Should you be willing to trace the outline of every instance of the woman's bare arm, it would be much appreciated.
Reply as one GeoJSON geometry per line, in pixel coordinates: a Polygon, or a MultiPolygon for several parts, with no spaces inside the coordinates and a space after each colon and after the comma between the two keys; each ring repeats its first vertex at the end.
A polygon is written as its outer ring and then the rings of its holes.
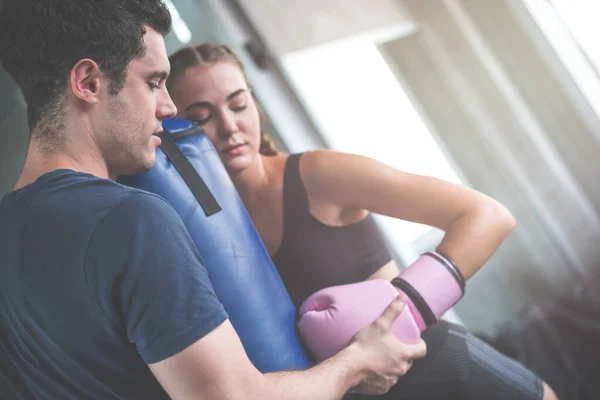
{"type": "Polygon", "coordinates": [[[510,212],[497,201],[475,190],[431,177],[412,174],[397,170],[383,163],[369,158],[326,150],[320,150],[304,154],[300,163],[300,173],[310,198],[333,203],[347,208],[364,209],[369,211],[435,227],[446,232],[438,250],[454,260],[466,279],[473,275],[492,255],[515,226],[515,221],[510,212]]]}

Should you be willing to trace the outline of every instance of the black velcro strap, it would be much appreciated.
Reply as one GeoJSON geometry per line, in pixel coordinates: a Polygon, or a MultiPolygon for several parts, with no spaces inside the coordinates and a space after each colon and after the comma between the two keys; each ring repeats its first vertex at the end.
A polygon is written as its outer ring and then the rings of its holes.
{"type": "Polygon", "coordinates": [[[187,158],[183,154],[170,134],[164,131],[162,134],[158,135],[162,141],[161,148],[167,157],[175,167],[186,183],[194,195],[207,216],[212,215],[222,210],[220,206],[203,180],[187,158]]]}
{"type": "Polygon", "coordinates": [[[394,286],[401,290],[411,299],[413,303],[417,308],[423,320],[427,327],[437,322],[437,320],[434,314],[431,309],[421,295],[412,285],[402,278],[396,277],[391,282],[394,286]]]}
{"type": "Polygon", "coordinates": [[[457,267],[453,260],[438,251],[434,252],[428,252],[424,254],[436,259],[439,263],[443,265],[454,278],[457,282],[461,288],[462,293],[464,296],[465,288],[466,283],[464,277],[460,271],[457,267]]]}

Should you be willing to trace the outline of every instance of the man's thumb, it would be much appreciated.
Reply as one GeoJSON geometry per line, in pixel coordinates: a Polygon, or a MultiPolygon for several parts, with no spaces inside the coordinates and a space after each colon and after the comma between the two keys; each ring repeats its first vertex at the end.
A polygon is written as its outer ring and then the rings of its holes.
{"type": "Polygon", "coordinates": [[[384,325],[387,329],[391,329],[394,322],[402,312],[406,304],[406,300],[402,294],[399,294],[386,308],[383,312],[379,318],[384,325]]]}

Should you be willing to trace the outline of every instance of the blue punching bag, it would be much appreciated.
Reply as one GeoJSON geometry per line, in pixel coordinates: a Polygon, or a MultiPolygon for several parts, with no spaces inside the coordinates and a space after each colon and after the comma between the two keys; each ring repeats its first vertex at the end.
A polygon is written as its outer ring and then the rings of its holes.
{"type": "Polygon", "coordinates": [[[309,368],[309,361],[296,332],[295,308],[250,218],[213,145],[200,127],[182,119],[171,119],[163,121],[164,132],[161,136],[163,143],[156,153],[156,163],[151,171],[138,175],[121,177],[121,183],[154,193],[166,199],[180,215],[203,259],[216,293],[228,313],[232,324],[236,330],[251,361],[263,373],[276,371],[309,368]]]}

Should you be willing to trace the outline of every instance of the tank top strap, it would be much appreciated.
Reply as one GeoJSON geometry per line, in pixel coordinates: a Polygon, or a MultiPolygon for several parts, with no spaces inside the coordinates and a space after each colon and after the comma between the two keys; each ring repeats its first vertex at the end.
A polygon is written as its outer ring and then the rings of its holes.
{"type": "Polygon", "coordinates": [[[304,153],[298,153],[296,154],[291,154],[286,161],[284,174],[283,191],[284,219],[289,221],[300,217],[304,218],[304,214],[309,213],[309,204],[306,190],[300,176],[299,167],[300,158],[304,153]]]}

